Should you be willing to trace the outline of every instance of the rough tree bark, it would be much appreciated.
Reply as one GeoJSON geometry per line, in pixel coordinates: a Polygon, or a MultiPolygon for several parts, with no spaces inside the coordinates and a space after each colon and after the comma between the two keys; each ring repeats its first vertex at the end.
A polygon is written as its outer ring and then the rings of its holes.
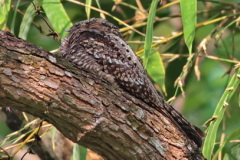
{"type": "Polygon", "coordinates": [[[93,150],[101,155],[106,159],[115,160],[121,159],[138,160],[142,159],[146,160],[175,159],[203,159],[199,150],[194,143],[188,143],[191,141],[177,129],[171,121],[160,113],[121,89],[115,84],[111,84],[107,81],[85,71],[77,69],[66,61],[44,50],[16,37],[5,31],[0,31],[0,107],[11,107],[28,113],[45,120],[52,124],[68,138],[75,142],[93,150]]]}

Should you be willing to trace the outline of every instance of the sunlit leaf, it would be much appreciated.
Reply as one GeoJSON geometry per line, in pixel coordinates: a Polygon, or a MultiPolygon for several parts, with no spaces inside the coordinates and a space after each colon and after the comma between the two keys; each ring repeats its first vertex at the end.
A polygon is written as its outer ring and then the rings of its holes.
{"type": "Polygon", "coordinates": [[[73,153],[71,159],[72,160],[86,160],[87,153],[87,149],[77,144],[75,144],[73,148],[73,153]]]}
{"type": "Polygon", "coordinates": [[[56,133],[57,129],[54,127],[52,127],[51,130],[51,135],[52,147],[54,151],[56,147],[55,142],[56,133]]]}
{"type": "MultiPolygon", "coordinates": [[[[85,8],[86,14],[88,19],[90,19],[90,16],[91,8],[86,6],[85,8]]],[[[92,2],[92,0],[86,0],[85,4],[91,6],[92,2]]]]}
{"type": "Polygon", "coordinates": [[[181,0],[180,2],[182,18],[183,28],[184,35],[184,39],[189,51],[189,54],[193,53],[192,52],[192,45],[195,34],[195,30],[197,18],[196,19],[197,7],[197,0],[181,0]]]}
{"type": "Polygon", "coordinates": [[[8,16],[10,8],[11,0],[2,0],[4,1],[0,1],[0,14],[1,12],[0,17],[0,28],[1,30],[5,29],[5,28],[7,21],[8,16]]]}
{"type": "Polygon", "coordinates": [[[34,0],[33,3],[29,3],[29,5],[25,13],[20,26],[19,37],[25,40],[26,40],[29,29],[31,25],[33,19],[36,15],[36,10],[33,4],[34,3],[37,7],[39,4],[37,0],[34,0]]]}
{"type": "Polygon", "coordinates": [[[215,159],[216,159],[217,156],[220,151],[222,151],[222,150],[229,141],[230,143],[230,140],[232,140],[237,137],[239,137],[240,133],[240,128],[236,130],[223,142],[223,143],[218,149],[215,153],[214,157],[212,158],[215,159]]]}
{"type": "Polygon", "coordinates": [[[147,68],[148,58],[149,60],[149,55],[151,51],[151,47],[153,34],[153,28],[154,20],[156,12],[157,5],[159,1],[160,0],[153,0],[151,4],[151,5],[148,17],[146,33],[146,36],[144,44],[144,53],[143,64],[145,68],[147,68]]]}
{"type": "Polygon", "coordinates": [[[69,18],[65,10],[62,5],[60,0],[43,0],[43,4],[42,6],[55,32],[59,33],[60,37],[62,38],[68,34],[65,31],[72,26],[72,23],[69,18]]]}
{"type": "Polygon", "coordinates": [[[157,51],[149,55],[149,58],[147,68],[146,68],[148,73],[153,80],[159,85],[162,91],[166,93],[165,84],[165,69],[163,64],[162,59],[159,52],[157,52],[157,51]]]}
{"type": "Polygon", "coordinates": [[[203,147],[203,154],[205,158],[210,159],[211,159],[211,155],[212,155],[215,143],[217,134],[217,131],[219,126],[222,121],[225,111],[225,110],[228,106],[229,108],[228,103],[233,94],[237,88],[240,82],[238,77],[236,76],[240,74],[240,69],[238,69],[229,82],[227,87],[222,95],[222,96],[216,108],[212,117],[215,117],[215,121],[214,119],[210,124],[208,128],[208,132],[205,139],[203,147]]]}

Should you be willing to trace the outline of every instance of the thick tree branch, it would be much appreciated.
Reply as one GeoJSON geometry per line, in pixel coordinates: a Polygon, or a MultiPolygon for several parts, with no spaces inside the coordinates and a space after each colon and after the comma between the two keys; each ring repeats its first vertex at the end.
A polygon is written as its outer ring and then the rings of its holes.
{"type": "Polygon", "coordinates": [[[190,140],[177,129],[171,121],[160,113],[134,97],[125,92],[116,85],[99,78],[96,74],[92,74],[86,71],[79,70],[74,67],[63,59],[58,58],[50,53],[23,40],[19,39],[4,31],[0,31],[0,107],[11,107],[26,112],[43,119],[51,123],[67,137],[73,141],[93,150],[101,155],[106,159],[132,159],[130,160],[149,159],[203,159],[198,149],[194,143],[190,143],[190,140]]]}

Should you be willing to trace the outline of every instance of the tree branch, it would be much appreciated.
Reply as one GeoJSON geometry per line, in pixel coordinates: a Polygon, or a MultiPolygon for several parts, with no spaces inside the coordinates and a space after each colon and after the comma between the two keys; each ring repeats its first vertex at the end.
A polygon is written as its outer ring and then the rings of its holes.
{"type": "Polygon", "coordinates": [[[190,141],[171,121],[160,113],[141,101],[130,95],[115,84],[110,83],[106,80],[101,79],[96,75],[92,74],[87,71],[79,70],[63,59],[61,59],[48,52],[25,41],[15,37],[9,33],[4,31],[0,31],[0,107],[11,107],[28,113],[45,120],[52,124],[66,136],[73,141],[93,150],[101,155],[106,159],[112,159],[116,160],[121,159],[143,159],[147,160],[158,159],[203,159],[199,150],[194,143],[189,143],[190,141]]]}

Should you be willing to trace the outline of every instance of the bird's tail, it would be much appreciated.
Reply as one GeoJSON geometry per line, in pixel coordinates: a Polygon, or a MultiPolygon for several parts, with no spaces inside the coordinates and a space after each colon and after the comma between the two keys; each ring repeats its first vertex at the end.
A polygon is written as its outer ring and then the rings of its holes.
{"type": "MultiPolygon", "coordinates": [[[[200,147],[202,146],[203,136],[204,138],[204,132],[200,129],[197,127],[193,125],[189,122],[177,111],[170,105],[164,101],[162,101],[164,107],[168,114],[170,114],[170,117],[177,123],[177,127],[181,127],[179,128],[193,141],[200,147]]],[[[162,109],[159,108],[161,111],[162,113],[162,109]]]]}

